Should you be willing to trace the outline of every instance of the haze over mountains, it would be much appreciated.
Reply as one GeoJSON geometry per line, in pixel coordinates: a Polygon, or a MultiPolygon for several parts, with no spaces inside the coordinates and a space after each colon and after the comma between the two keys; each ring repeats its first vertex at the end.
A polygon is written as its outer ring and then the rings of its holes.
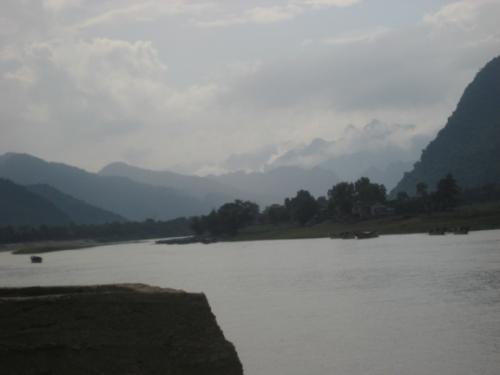
{"type": "MultiPolygon", "coordinates": [[[[352,125],[348,126],[343,135],[335,140],[328,140],[321,138],[317,138],[308,143],[290,148],[274,146],[263,147],[254,152],[231,155],[222,164],[213,166],[214,170],[221,170],[220,174],[224,175],[242,171],[253,172],[267,172],[280,167],[298,167],[308,169],[316,167],[325,170],[333,172],[339,180],[348,181],[354,181],[363,176],[367,176],[373,181],[384,184],[388,190],[392,189],[420,156],[423,149],[431,139],[430,135],[418,134],[416,126],[408,124],[390,124],[375,119],[361,127],[352,125]]],[[[201,172],[204,173],[204,167],[200,167],[201,172]]]]}
{"type": "Polygon", "coordinates": [[[67,195],[48,185],[34,185],[22,186],[5,179],[0,178],[0,225],[66,225],[71,223],[78,224],[101,224],[115,222],[123,222],[124,218],[118,215],[91,205],[67,195]]]}
{"type": "Polygon", "coordinates": [[[294,194],[301,189],[306,189],[315,195],[325,195],[327,191],[338,179],[334,173],[318,168],[307,169],[298,167],[280,167],[264,172],[248,172],[240,171],[217,176],[213,175],[202,177],[184,175],[166,171],[154,171],[128,165],[124,163],[114,163],[105,167],[99,172],[101,175],[126,177],[139,182],[164,187],[174,187],[185,192],[211,201],[217,206],[234,199],[252,200],[262,205],[266,205],[278,202],[282,202],[285,198],[294,194]]]}
{"type": "MultiPolygon", "coordinates": [[[[22,225],[79,223],[94,224],[127,220],[165,219],[204,214],[226,202],[236,199],[253,200],[262,206],[281,202],[303,188],[316,196],[325,195],[334,184],[342,180],[352,181],[364,175],[391,188],[402,176],[403,171],[411,169],[411,164],[427,141],[426,137],[411,134],[413,125],[388,125],[376,120],[360,129],[353,127],[348,130],[345,137],[335,141],[316,139],[310,143],[281,153],[269,150],[266,158],[253,158],[260,161],[267,160],[259,171],[239,171],[218,175],[192,176],[166,171],[154,171],[119,163],[112,163],[96,173],[60,163],[49,162],[27,154],[6,153],[0,157],[0,201],[3,211],[0,217],[0,223],[22,225]],[[394,140],[399,138],[400,146],[394,140]]],[[[419,162],[399,182],[393,192],[405,191],[413,194],[417,182],[426,182],[432,190],[438,180],[449,173],[453,173],[461,187],[467,188],[500,182],[500,56],[486,65],[467,88],[446,125],[425,149],[419,162]]],[[[233,161],[244,162],[245,156],[231,157],[233,161]]]]}
{"type": "MultiPolygon", "coordinates": [[[[304,188],[318,195],[323,195],[339,180],[333,173],[319,168],[305,169],[297,167],[280,167],[268,172],[245,173],[241,172],[219,176],[200,177],[183,175],[166,171],[152,171],[119,163],[114,163],[105,167],[98,174],[85,171],[79,168],[59,163],[48,162],[27,154],[8,153],[0,156],[0,176],[21,185],[26,185],[26,190],[51,203],[71,222],[82,224],[97,224],[127,220],[144,220],[148,218],[167,220],[183,216],[204,214],[226,202],[236,199],[252,200],[264,205],[278,202],[304,188]]],[[[49,220],[50,224],[62,223],[66,220],[59,217],[57,220],[49,220]]]]}
{"type": "Polygon", "coordinates": [[[204,213],[210,208],[209,204],[175,189],[142,184],[123,177],[103,176],[85,171],[79,168],[59,163],[50,163],[38,158],[25,154],[8,153],[0,157],[0,176],[22,185],[47,184],[75,198],[117,214],[129,220],[143,220],[147,218],[162,219],[167,219],[204,213]]]}

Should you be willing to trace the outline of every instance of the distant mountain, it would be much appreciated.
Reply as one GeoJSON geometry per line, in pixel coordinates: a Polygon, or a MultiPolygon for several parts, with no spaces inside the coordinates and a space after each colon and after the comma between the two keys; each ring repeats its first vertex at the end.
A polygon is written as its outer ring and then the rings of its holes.
{"type": "Polygon", "coordinates": [[[100,224],[125,221],[125,219],[118,215],[91,205],[83,201],[61,192],[58,190],[46,184],[39,184],[26,186],[27,190],[44,198],[51,203],[62,212],[69,217],[72,222],[76,224],[100,224]]]}
{"type": "Polygon", "coordinates": [[[326,195],[328,190],[339,181],[338,177],[332,172],[319,168],[312,168],[308,169],[289,166],[291,167],[280,167],[264,172],[254,172],[248,173],[240,171],[217,176],[209,176],[214,180],[224,184],[229,185],[239,190],[248,192],[249,196],[260,196],[259,203],[263,205],[274,203],[281,203],[287,197],[294,196],[298,190],[304,189],[316,196],[326,195]]]}
{"type": "Polygon", "coordinates": [[[423,149],[429,142],[431,138],[427,135],[419,134],[414,125],[404,124],[389,124],[377,120],[373,120],[361,127],[348,126],[344,132],[338,139],[329,141],[321,138],[316,138],[307,144],[295,147],[280,155],[276,155],[268,161],[266,165],[267,169],[273,169],[282,166],[300,166],[304,168],[318,167],[333,172],[343,181],[354,181],[364,176],[369,177],[372,181],[384,184],[388,190],[392,189],[420,156],[423,149]]]}
{"type": "Polygon", "coordinates": [[[59,163],[50,163],[38,158],[25,154],[8,153],[0,156],[0,176],[24,185],[41,184],[47,184],[78,199],[93,205],[118,214],[128,219],[135,220],[143,220],[147,218],[162,219],[170,219],[182,216],[196,215],[207,212],[211,207],[194,197],[175,189],[153,186],[136,182],[124,177],[103,176],[85,171],[79,168],[59,163]]]}
{"type": "Polygon", "coordinates": [[[204,201],[207,206],[217,207],[236,198],[242,198],[243,194],[233,187],[227,186],[211,179],[197,176],[185,175],[168,171],[157,171],[145,169],[133,166],[120,162],[115,162],[104,167],[99,173],[101,176],[118,176],[125,177],[138,182],[155,186],[160,186],[172,188],[194,196],[204,201]]]}
{"type": "Polygon", "coordinates": [[[452,173],[461,187],[467,188],[484,185],[490,183],[500,183],[500,56],[488,63],[477,75],[465,90],[456,109],[449,118],[446,125],[423,152],[420,160],[414,166],[413,170],[405,175],[394,190],[392,194],[402,191],[414,193],[417,182],[426,182],[432,189],[438,180],[448,173],[452,173]]]}
{"type": "Polygon", "coordinates": [[[204,177],[184,175],[167,171],[156,171],[139,168],[122,163],[112,163],[101,170],[99,174],[107,176],[119,176],[126,177],[139,182],[159,186],[174,188],[193,195],[203,200],[206,204],[215,207],[232,200],[236,199],[251,200],[263,205],[280,202],[286,197],[293,195],[300,189],[307,189],[317,195],[325,195],[327,190],[338,180],[333,173],[319,168],[307,169],[296,167],[280,167],[264,172],[258,172],[248,173],[241,171],[215,176],[211,175],[204,177]]]}
{"type": "Polygon", "coordinates": [[[0,179],[0,226],[13,225],[11,226],[32,225],[36,226],[44,224],[49,225],[65,225],[70,223],[71,219],[54,205],[50,202],[37,194],[31,192],[26,188],[22,186],[5,179],[0,179]]]}
{"type": "Polygon", "coordinates": [[[328,159],[320,163],[321,167],[335,172],[343,181],[354,181],[362,177],[368,177],[374,182],[384,184],[388,190],[392,189],[399,181],[406,171],[410,169],[416,159],[410,159],[410,155],[394,147],[388,147],[384,150],[370,151],[363,151],[351,154],[347,154],[328,159]]]}

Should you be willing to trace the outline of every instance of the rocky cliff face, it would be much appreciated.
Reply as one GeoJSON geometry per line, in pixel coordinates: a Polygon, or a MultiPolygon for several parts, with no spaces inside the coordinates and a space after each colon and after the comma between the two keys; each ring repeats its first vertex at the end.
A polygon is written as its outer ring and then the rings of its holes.
{"type": "Polygon", "coordinates": [[[417,182],[426,182],[432,189],[439,179],[443,178],[447,173],[452,173],[461,187],[467,188],[480,186],[493,183],[500,183],[500,57],[496,57],[483,68],[465,90],[463,95],[454,112],[449,118],[445,126],[423,152],[420,161],[416,163],[412,171],[406,174],[393,191],[393,194],[403,190],[413,195],[417,182]]]}
{"type": "Polygon", "coordinates": [[[92,374],[149,375],[239,375],[244,373],[233,345],[225,339],[203,294],[193,294],[169,289],[155,288],[140,284],[126,284],[85,287],[58,287],[8,288],[0,289],[0,373],[7,375],[37,374],[66,375],[92,374]]]}

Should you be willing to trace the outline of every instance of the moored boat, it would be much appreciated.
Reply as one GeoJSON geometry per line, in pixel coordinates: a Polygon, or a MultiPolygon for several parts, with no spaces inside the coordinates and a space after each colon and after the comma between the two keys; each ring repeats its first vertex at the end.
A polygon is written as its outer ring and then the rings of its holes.
{"type": "Polygon", "coordinates": [[[463,227],[459,227],[454,230],[453,233],[459,235],[467,235],[469,233],[470,227],[466,226],[461,226],[463,227]]]}
{"type": "Polygon", "coordinates": [[[43,262],[43,258],[39,256],[31,256],[30,259],[31,259],[31,263],[41,263],[43,262]]]}
{"type": "Polygon", "coordinates": [[[351,232],[341,232],[338,237],[342,239],[352,239],[356,238],[356,237],[355,233],[351,232]]]}
{"type": "Polygon", "coordinates": [[[378,233],[375,231],[364,231],[362,232],[358,232],[356,233],[356,237],[359,239],[366,239],[379,237],[378,233]]]}
{"type": "Polygon", "coordinates": [[[436,227],[438,228],[434,228],[430,230],[429,230],[428,234],[431,235],[445,235],[447,230],[445,229],[447,228],[442,228],[436,227]]]}

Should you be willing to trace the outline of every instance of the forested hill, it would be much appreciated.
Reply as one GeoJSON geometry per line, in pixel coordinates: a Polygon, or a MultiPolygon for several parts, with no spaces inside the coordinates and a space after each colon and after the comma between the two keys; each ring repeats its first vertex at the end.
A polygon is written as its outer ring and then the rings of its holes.
{"type": "Polygon", "coordinates": [[[0,176],[22,185],[46,184],[89,204],[117,214],[129,220],[144,220],[148,218],[166,220],[184,216],[189,216],[208,212],[212,208],[198,199],[175,189],[155,186],[139,183],[123,177],[103,176],[68,165],[50,162],[25,154],[8,153],[0,156],[0,176]]]}
{"type": "Polygon", "coordinates": [[[78,224],[101,224],[126,221],[123,217],[108,211],[96,207],[62,192],[46,184],[39,184],[26,186],[28,190],[44,198],[50,202],[70,218],[73,223],[78,224]]]}
{"type": "Polygon", "coordinates": [[[38,225],[42,224],[51,225],[62,225],[69,224],[71,221],[69,217],[50,202],[44,198],[36,194],[29,191],[24,187],[16,184],[8,180],[0,178],[0,226],[9,225],[17,226],[18,225],[38,225]]]}
{"type": "Polygon", "coordinates": [[[432,189],[438,180],[448,173],[452,173],[461,187],[467,188],[500,182],[500,57],[496,57],[483,68],[465,90],[456,109],[449,118],[445,126],[423,152],[420,161],[415,164],[413,170],[405,175],[393,191],[393,194],[402,191],[414,194],[417,182],[425,182],[432,189]]]}

